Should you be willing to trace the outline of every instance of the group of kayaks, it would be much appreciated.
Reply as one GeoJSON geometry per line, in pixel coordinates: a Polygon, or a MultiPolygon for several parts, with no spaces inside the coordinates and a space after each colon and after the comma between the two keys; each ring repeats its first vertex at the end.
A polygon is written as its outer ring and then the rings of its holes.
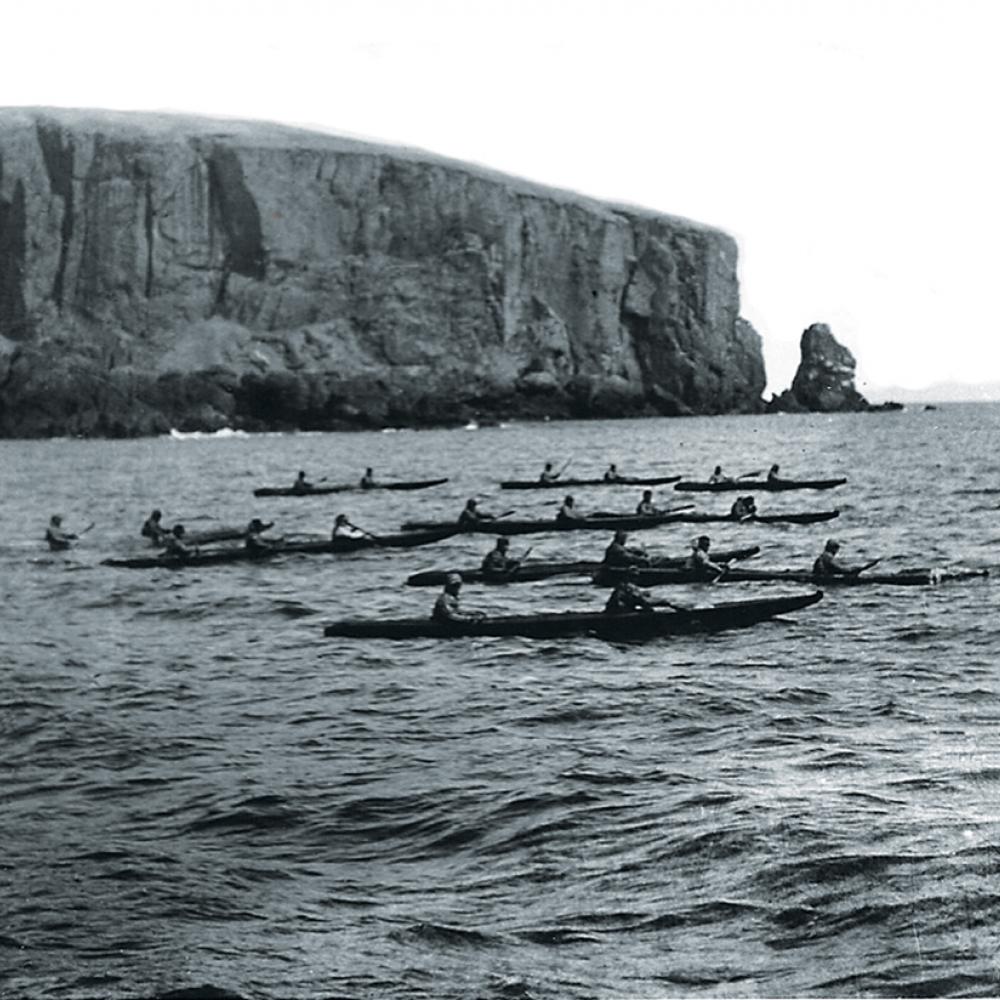
{"type": "MultiPolygon", "coordinates": [[[[465,533],[503,535],[588,530],[605,532],[632,531],[675,523],[817,524],[839,517],[839,510],[742,516],[696,512],[689,505],[644,516],[600,511],[582,518],[512,518],[513,511],[476,522],[407,520],[398,532],[326,538],[286,539],[264,546],[235,546],[196,551],[184,556],[164,554],[105,559],[104,565],[126,568],[185,567],[268,560],[287,555],[342,554],[375,548],[408,548],[431,544],[465,533]]],[[[822,599],[822,591],[733,602],[698,608],[669,605],[669,609],[611,615],[603,612],[568,612],[441,621],[430,618],[343,620],[325,625],[324,635],[357,638],[394,638],[516,635],[540,638],[587,634],[615,640],[630,640],[746,626],[810,606],[822,599]]],[[[464,583],[509,584],[577,575],[604,587],[616,587],[624,578],[641,587],[705,582],[705,578],[688,567],[685,557],[662,557],[629,571],[594,561],[541,561],[516,564],[508,573],[488,573],[477,567],[459,570],[435,570],[412,574],[405,582],[411,587],[442,586],[457,571],[464,583]]],[[[987,575],[985,570],[938,571],[924,568],[894,573],[865,573],[816,579],[810,572],[745,568],[735,564],[760,552],[759,545],[724,551],[712,550],[712,559],[727,569],[711,582],[778,582],[854,586],[865,584],[918,586],[987,575]]],[[[784,480],[771,476],[767,480],[687,481],[679,477],[616,477],[612,480],[601,478],[503,481],[504,490],[620,485],[645,487],[673,484],[675,490],[687,492],[826,490],[845,484],[847,479],[784,480]]],[[[306,497],[340,493],[357,489],[420,490],[447,483],[447,478],[379,483],[328,485],[323,482],[302,486],[302,475],[293,487],[263,487],[253,490],[255,497],[306,497]]],[[[195,545],[245,538],[245,529],[226,528],[185,537],[195,545]]]]}

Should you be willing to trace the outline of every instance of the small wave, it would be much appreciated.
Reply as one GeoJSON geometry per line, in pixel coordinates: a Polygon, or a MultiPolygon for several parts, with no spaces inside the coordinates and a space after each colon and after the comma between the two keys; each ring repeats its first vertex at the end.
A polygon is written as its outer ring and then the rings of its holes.
{"type": "Polygon", "coordinates": [[[246,438],[251,437],[246,431],[225,427],[213,432],[204,432],[200,431],[184,432],[171,427],[169,438],[173,440],[205,440],[239,438],[246,438]]]}
{"type": "Polygon", "coordinates": [[[518,933],[518,937],[538,944],[553,945],[584,943],[594,943],[601,940],[598,936],[570,927],[557,927],[545,929],[522,931],[518,933]]]}
{"type": "Polygon", "coordinates": [[[425,943],[441,946],[464,947],[487,947],[497,943],[499,938],[476,930],[427,922],[421,922],[407,928],[396,935],[416,938],[425,943]]]}

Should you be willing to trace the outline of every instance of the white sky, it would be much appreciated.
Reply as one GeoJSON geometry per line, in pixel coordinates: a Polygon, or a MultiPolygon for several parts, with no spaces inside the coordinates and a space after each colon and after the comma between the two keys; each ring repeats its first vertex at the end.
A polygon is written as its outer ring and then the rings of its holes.
{"type": "Polygon", "coordinates": [[[763,336],[770,391],[787,387],[798,362],[798,336],[812,322],[825,321],[858,358],[859,388],[892,385],[915,388],[937,381],[1000,382],[1000,340],[995,306],[1000,235],[999,2],[990,0],[322,0],[51,0],[5,7],[0,104],[181,111],[289,122],[413,146],[600,198],[625,201],[712,224],[734,235],[740,246],[742,311],[763,336]]]}

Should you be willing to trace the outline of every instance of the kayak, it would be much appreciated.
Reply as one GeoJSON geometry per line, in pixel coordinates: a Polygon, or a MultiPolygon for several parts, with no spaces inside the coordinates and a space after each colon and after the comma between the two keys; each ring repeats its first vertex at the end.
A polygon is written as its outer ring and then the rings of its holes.
{"type": "MultiPolygon", "coordinates": [[[[824,577],[819,578],[807,571],[734,568],[727,570],[724,574],[706,579],[685,568],[641,567],[635,582],[640,586],[673,584],[778,581],[840,586],[879,585],[922,586],[989,576],[987,570],[905,570],[893,573],[864,573],[856,575],[824,577]]],[[[600,566],[593,578],[594,583],[604,586],[612,586],[625,576],[623,569],[600,566]]],[[[712,552],[710,557],[717,562],[725,561],[720,554],[712,552]]]]}
{"type": "Polygon", "coordinates": [[[547,488],[564,488],[588,486],[612,486],[616,485],[639,486],[652,486],[669,484],[679,482],[683,478],[678,475],[663,477],[620,477],[614,480],[606,480],[602,478],[578,478],[562,479],[551,481],[529,480],[519,480],[503,481],[499,484],[501,489],[510,490],[540,489],[547,488]]]}
{"type": "Polygon", "coordinates": [[[767,491],[774,492],[803,489],[826,490],[845,484],[847,478],[837,478],[833,479],[799,480],[750,480],[746,479],[718,482],[680,481],[675,484],[674,489],[681,491],[706,491],[711,492],[734,491],[767,491]]]}
{"type": "Polygon", "coordinates": [[[394,547],[414,547],[441,541],[457,533],[454,526],[444,530],[413,532],[353,538],[343,537],[286,543],[263,549],[250,549],[243,547],[234,547],[194,553],[188,556],[178,556],[165,553],[155,557],[111,558],[102,561],[102,565],[123,568],[190,568],[208,565],[242,562],[265,561],[282,555],[299,554],[342,554],[371,548],[394,547]]]}
{"type": "Polygon", "coordinates": [[[257,497],[292,496],[300,497],[331,494],[351,491],[390,490],[418,490],[428,488],[448,482],[448,477],[426,480],[379,483],[369,486],[354,484],[317,485],[308,490],[301,490],[294,487],[258,488],[253,491],[253,495],[257,497]]]}
{"type": "MultiPolygon", "coordinates": [[[[601,569],[603,563],[592,561],[565,561],[561,562],[540,562],[524,564],[511,573],[501,575],[486,574],[479,568],[463,570],[430,570],[412,574],[406,581],[407,586],[436,586],[443,585],[449,572],[459,572],[466,583],[507,584],[536,581],[557,576],[592,576],[601,569]]],[[[714,559],[721,561],[747,558],[760,552],[759,545],[745,548],[711,553],[714,559]]],[[[680,569],[686,563],[687,556],[675,557],[661,557],[654,562],[655,568],[680,569]]]]}
{"type": "MultiPolygon", "coordinates": [[[[633,531],[674,523],[700,524],[717,522],[775,524],[779,523],[808,524],[824,522],[840,516],[838,510],[824,512],[759,515],[741,519],[732,516],[681,512],[649,516],[627,515],[606,515],[569,520],[503,519],[486,520],[460,527],[453,522],[456,531],[463,533],[480,533],[498,535],[507,535],[584,530],[614,531],[619,530],[633,531]]],[[[402,525],[402,530],[429,530],[444,528],[447,522],[409,521],[402,525]]]]}
{"type": "Polygon", "coordinates": [[[455,638],[469,636],[521,636],[547,639],[578,635],[589,635],[611,640],[633,640],[745,627],[816,604],[824,595],[818,591],[795,596],[751,600],[721,604],[705,608],[611,615],[600,612],[569,612],[487,618],[478,621],[440,622],[427,618],[369,620],[347,619],[325,625],[324,636],[332,637],[405,639],[412,638],[455,638]]]}
{"type": "MultiPolygon", "coordinates": [[[[195,545],[209,544],[215,542],[245,539],[246,533],[246,527],[223,527],[216,529],[197,532],[184,533],[184,543],[195,545]]],[[[162,547],[164,542],[160,541],[157,546],[162,547]]]]}

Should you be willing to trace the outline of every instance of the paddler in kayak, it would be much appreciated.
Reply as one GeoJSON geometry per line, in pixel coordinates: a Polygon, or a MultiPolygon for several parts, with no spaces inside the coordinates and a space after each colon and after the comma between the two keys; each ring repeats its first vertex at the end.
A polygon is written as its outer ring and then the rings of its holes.
{"type": "Polygon", "coordinates": [[[543,470],[539,477],[539,481],[544,483],[555,482],[559,477],[561,473],[555,470],[551,462],[546,462],[543,470]]]}
{"type": "Polygon", "coordinates": [[[648,489],[643,491],[641,499],[636,508],[636,514],[643,517],[659,515],[661,512],[656,506],[653,500],[653,491],[648,489]]]}
{"type": "Polygon", "coordinates": [[[462,584],[462,576],[458,573],[449,573],[442,592],[436,600],[431,616],[432,620],[443,623],[477,621],[483,620],[486,616],[481,612],[465,612],[460,605],[460,592],[462,584]]]}
{"type": "Polygon", "coordinates": [[[637,581],[639,573],[637,566],[631,566],[627,571],[624,579],[618,582],[608,599],[603,612],[609,615],[619,615],[635,612],[652,613],[655,608],[649,594],[639,588],[637,581]]]}
{"type": "Polygon", "coordinates": [[[185,529],[183,524],[175,524],[171,532],[164,536],[164,549],[166,555],[184,558],[197,554],[197,547],[189,545],[184,541],[185,529]]]}
{"type": "Polygon", "coordinates": [[[603,477],[604,482],[611,483],[615,483],[620,482],[622,478],[619,474],[615,463],[612,463],[604,474],[603,477]]]}
{"type": "Polygon", "coordinates": [[[776,463],[771,466],[767,474],[767,481],[770,482],[780,480],[779,469],[779,465],[776,463]]]}
{"type": "Polygon", "coordinates": [[[368,467],[360,481],[360,488],[367,489],[375,488],[377,484],[374,478],[373,468],[368,467]]]}
{"type": "Polygon", "coordinates": [[[738,497],[731,507],[730,516],[735,519],[741,521],[756,515],[757,511],[755,501],[753,496],[744,496],[738,497]]]}
{"type": "Polygon", "coordinates": [[[303,493],[311,491],[314,487],[312,483],[307,481],[305,471],[300,470],[292,486],[292,490],[298,493],[303,493]]]}
{"type": "Polygon", "coordinates": [[[460,527],[464,527],[478,524],[487,521],[491,521],[496,519],[495,515],[480,511],[478,508],[478,501],[474,498],[469,498],[458,519],[458,523],[460,527]]]}
{"type": "Polygon", "coordinates": [[[483,559],[481,565],[481,570],[484,576],[493,579],[500,579],[510,577],[519,568],[521,561],[510,557],[508,553],[509,547],[509,538],[500,535],[497,539],[495,546],[483,559]]]}
{"type": "Polygon", "coordinates": [[[336,516],[331,535],[332,539],[341,538],[361,538],[366,537],[366,533],[353,525],[349,520],[346,514],[341,513],[336,516]]]}
{"type": "Polygon", "coordinates": [[[149,516],[144,522],[141,529],[141,535],[150,539],[154,545],[159,545],[169,530],[162,525],[162,512],[158,509],[154,509],[149,516]]]}
{"type": "Polygon", "coordinates": [[[824,550],[814,562],[812,570],[813,576],[817,578],[858,575],[863,567],[849,567],[837,561],[836,557],[841,545],[836,540],[830,539],[825,544],[824,550]]]}
{"type": "Polygon", "coordinates": [[[585,515],[581,514],[575,507],[575,502],[573,496],[567,495],[555,517],[557,522],[575,521],[584,519],[585,515]]]}
{"type": "Polygon", "coordinates": [[[640,547],[627,547],[628,535],[625,530],[616,530],[613,539],[606,549],[603,560],[603,565],[610,568],[624,568],[632,566],[648,566],[650,561],[646,551],[640,547]]]}
{"type": "Polygon", "coordinates": [[[725,572],[727,565],[713,562],[709,556],[710,542],[709,536],[700,536],[692,543],[692,550],[685,564],[685,568],[695,573],[699,578],[708,579],[713,579],[725,572]]]}
{"type": "Polygon", "coordinates": [[[281,545],[281,541],[262,538],[262,533],[273,526],[273,522],[265,523],[258,518],[253,518],[247,527],[245,534],[245,548],[252,551],[263,551],[273,549],[281,545]]]}
{"type": "Polygon", "coordinates": [[[62,517],[59,515],[52,515],[48,526],[45,533],[45,539],[49,546],[50,550],[65,550],[71,548],[71,541],[77,539],[78,535],[65,531],[62,527],[62,517]]]}
{"type": "Polygon", "coordinates": [[[726,483],[735,481],[731,477],[724,474],[721,465],[717,465],[709,479],[709,483],[726,483]]]}

